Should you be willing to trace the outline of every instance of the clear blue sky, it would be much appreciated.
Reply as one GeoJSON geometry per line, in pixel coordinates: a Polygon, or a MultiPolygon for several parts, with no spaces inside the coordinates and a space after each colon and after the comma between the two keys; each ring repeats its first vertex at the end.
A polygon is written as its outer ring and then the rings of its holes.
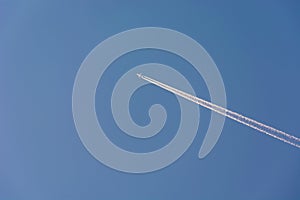
{"type": "MultiPolygon", "coordinates": [[[[148,26],[156,26],[174,29],[190,36],[204,46],[216,63],[223,77],[227,95],[228,107],[273,126],[300,137],[299,115],[300,111],[299,77],[300,71],[300,4],[295,1],[147,1],[74,1],[18,1],[0,0],[0,199],[58,199],[234,199],[283,199],[296,200],[300,199],[300,150],[285,144],[227,119],[219,141],[209,156],[202,160],[198,159],[197,154],[209,122],[210,112],[201,108],[201,118],[200,129],[194,142],[187,152],[176,162],[163,170],[143,175],[133,175],[112,170],[96,160],[86,151],[79,138],[73,122],[71,104],[72,89],[76,73],[81,63],[88,53],[100,42],[112,35],[132,28],[148,26]]],[[[181,63],[171,56],[154,51],[150,52],[137,52],[118,62],[128,64],[126,70],[135,64],[152,61],[161,62],[176,66],[181,63]]],[[[149,98],[147,90],[151,90],[154,95],[159,95],[155,88],[150,87],[136,93],[134,102],[138,107],[149,98]]],[[[97,96],[97,110],[107,119],[106,126],[114,133],[114,126],[109,127],[110,113],[99,105],[106,101],[97,96]]],[[[145,148],[136,142],[136,146],[132,147],[129,142],[113,135],[110,137],[119,145],[128,148],[145,148]]],[[[204,82],[200,77],[196,91],[199,96],[209,98],[204,82]]],[[[168,138],[148,144],[147,148],[153,148],[166,142],[168,138]]],[[[165,96],[160,103],[176,106],[176,101],[166,99],[171,97],[165,96]]],[[[122,73],[112,66],[111,75],[122,73]]],[[[132,115],[138,119],[144,119],[132,109],[132,115]]],[[[106,81],[108,88],[114,85],[113,79],[106,81]]],[[[178,118],[173,116],[174,124],[178,123],[178,118]]]]}

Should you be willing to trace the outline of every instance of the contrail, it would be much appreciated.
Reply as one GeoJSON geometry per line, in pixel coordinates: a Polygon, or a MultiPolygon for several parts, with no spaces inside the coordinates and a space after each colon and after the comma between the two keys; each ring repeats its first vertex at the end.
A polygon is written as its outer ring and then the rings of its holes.
{"type": "Polygon", "coordinates": [[[277,139],[294,146],[298,148],[300,148],[300,139],[296,137],[279,130],[244,116],[235,112],[229,110],[197,97],[187,93],[179,90],[170,86],[153,79],[141,74],[137,74],[138,77],[153,84],[171,92],[186,99],[195,103],[211,110],[225,116],[238,122],[248,126],[259,131],[277,139]]]}

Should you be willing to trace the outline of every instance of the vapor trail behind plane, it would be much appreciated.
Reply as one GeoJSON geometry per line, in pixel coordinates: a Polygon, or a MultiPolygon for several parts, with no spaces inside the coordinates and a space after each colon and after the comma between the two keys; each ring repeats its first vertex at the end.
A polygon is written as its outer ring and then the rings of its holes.
{"type": "Polygon", "coordinates": [[[141,74],[137,74],[138,77],[153,84],[171,92],[186,99],[195,103],[211,110],[225,116],[238,122],[248,126],[259,131],[277,139],[294,146],[298,148],[300,148],[300,139],[296,137],[279,130],[244,116],[237,113],[229,110],[197,97],[184,92],[165,84],[141,74]]]}

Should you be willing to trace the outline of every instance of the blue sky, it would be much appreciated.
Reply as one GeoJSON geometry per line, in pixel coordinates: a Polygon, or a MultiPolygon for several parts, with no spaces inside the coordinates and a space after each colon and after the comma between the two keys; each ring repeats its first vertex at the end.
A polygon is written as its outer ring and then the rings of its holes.
{"type": "MultiPolygon", "coordinates": [[[[202,160],[198,159],[197,155],[209,122],[210,112],[202,108],[200,127],[194,142],[185,154],[171,166],[156,172],[140,175],[128,174],[116,171],[105,166],[91,156],[82,145],[75,128],[72,116],[72,90],[75,76],[82,61],[95,46],[110,36],[125,30],[138,27],[151,26],[165,27],[179,31],[193,38],[203,46],[215,61],[222,75],[226,90],[228,106],[231,109],[300,137],[299,115],[300,111],[299,77],[300,27],[300,4],[296,1],[251,1],[247,2],[235,1],[153,1],[149,2],[133,1],[74,1],[70,2],[52,1],[14,1],[0,0],[0,181],[0,199],[146,199],[247,199],[300,199],[300,151],[297,149],[230,120],[226,120],[223,132],[217,144],[209,156],[202,160]]],[[[136,52],[118,63],[127,63],[129,68],[131,64],[153,61],[161,62],[176,66],[180,63],[175,57],[154,52],[136,52]]],[[[143,107],[142,102],[148,99],[147,90],[159,95],[159,91],[152,87],[136,93],[133,103],[137,104],[136,108],[143,107]]],[[[195,81],[198,95],[209,100],[209,95],[202,78],[198,77],[195,81]]],[[[161,102],[173,107],[177,105],[172,96],[165,95],[161,102]]],[[[118,144],[125,147],[132,144],[113,136],[118,144]]],[[[109,116],[110,112],[97,105],[101,116],[109,116]]],[[[139,119],[143,119],[132,107],[132,115],[139,119]]],[[[167,141],[167,137],[161,141],[154,142],[149,148],[167,141]]],[[[105,84],[111,86],[115,83],[107,78],[105,84]]],[[[176,123],[176,109],[172,119],[176,123]]],[[[121,73],[116,67],[115,74],[121,73]]],[[[99,105],[103,101],[99,95],[99,105]]],[[[114,127],[106,126],[114,132],[114,127]]]]}

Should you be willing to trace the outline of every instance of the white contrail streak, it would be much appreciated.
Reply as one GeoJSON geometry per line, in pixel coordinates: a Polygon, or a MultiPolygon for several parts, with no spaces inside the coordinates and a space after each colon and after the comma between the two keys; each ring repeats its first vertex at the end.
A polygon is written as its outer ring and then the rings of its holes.
{"type": "Polygon", "coordinates": [[[299,148],[300,148],[300,139],[296,137],[274,128],[261,123],[257,121],[244,116],[237,113],[229,110],[197,97],[179,90],[170,86],[153,79],[141,74],[137,74],[138,77],[153,84],[171,92],[186,99],[195,103],[211,110],[232,119],[238,122],[248,126],[259,131],[277,139],[299,148]]]}

